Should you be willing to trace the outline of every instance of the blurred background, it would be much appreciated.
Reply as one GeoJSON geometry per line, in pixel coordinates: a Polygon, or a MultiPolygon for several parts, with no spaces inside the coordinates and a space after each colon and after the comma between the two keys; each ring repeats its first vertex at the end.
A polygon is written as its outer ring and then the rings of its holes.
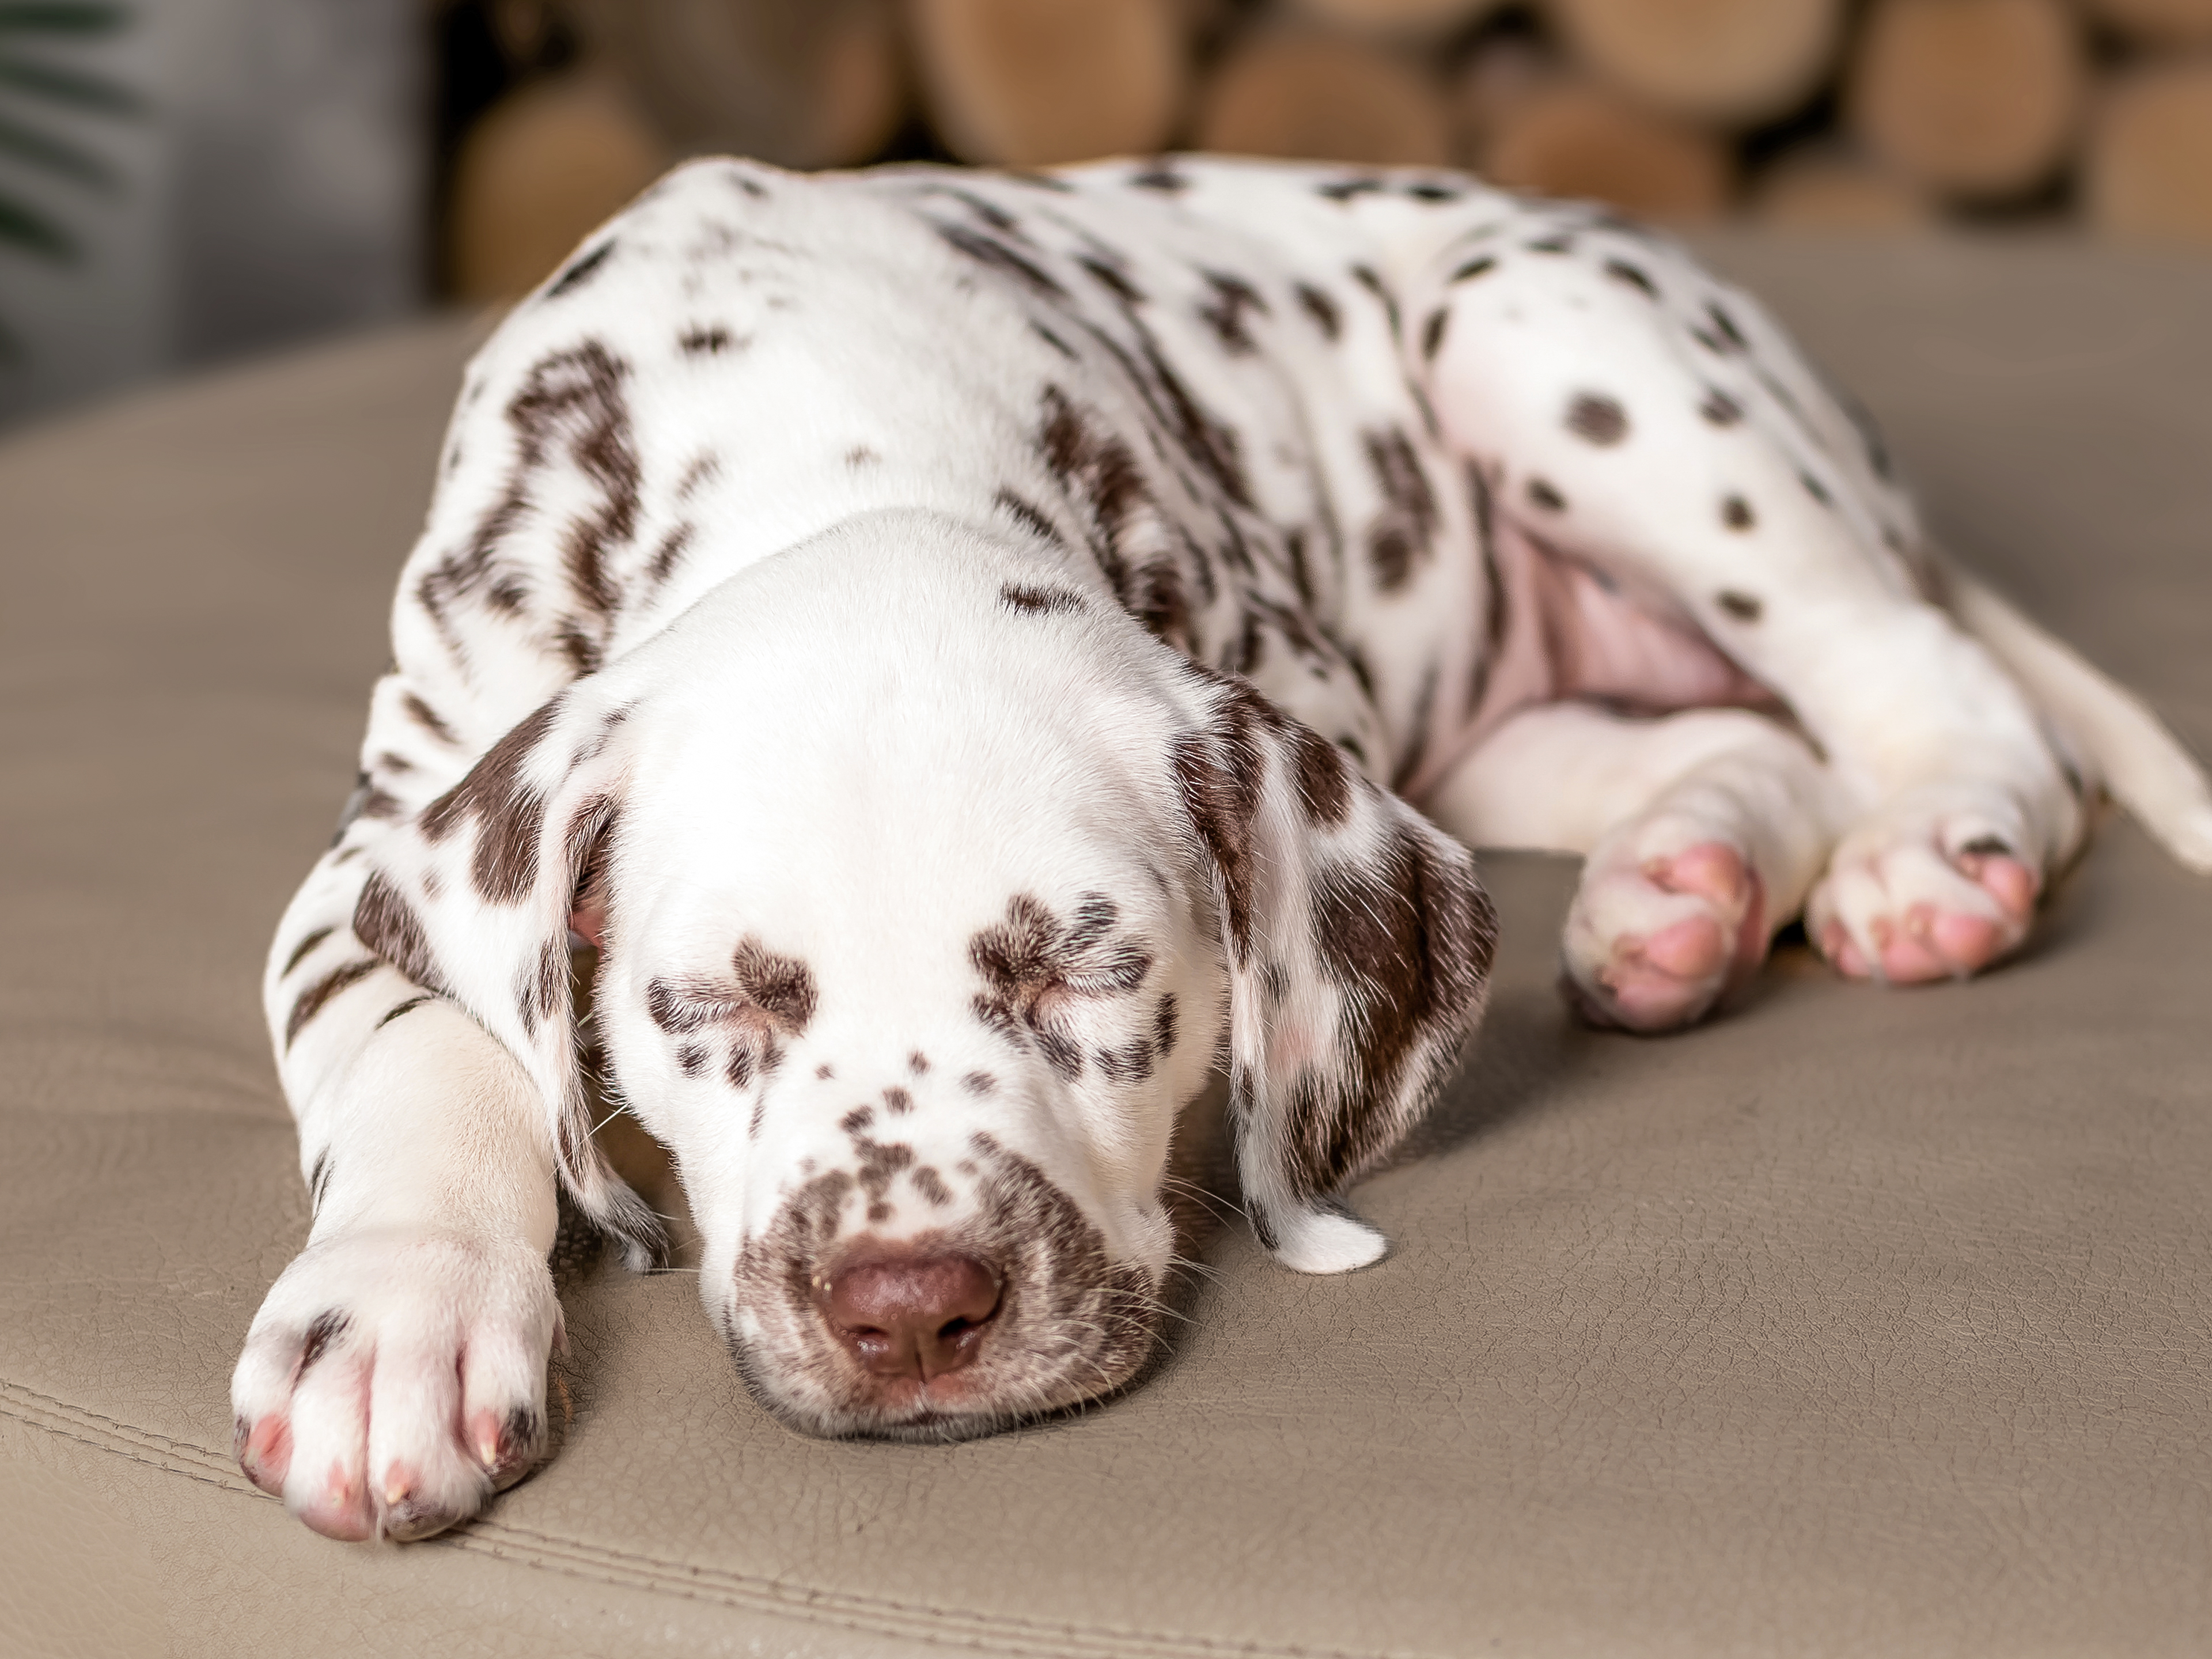
{"type": "Polygon", "coordinates": [[[800,168],[917,158],[1027,167],[1180,146],[1269,155],[1469,167],[1505,184],[1605,201],[1686,228],[1741,219],[1796,234],[2064,234],[2212,250],[2212,0],[0,0],[0,422],[64,407],[156,375],[452,302],[490,302],[532,286],[586,231],[682,155],[735,150],[800,168]]]}

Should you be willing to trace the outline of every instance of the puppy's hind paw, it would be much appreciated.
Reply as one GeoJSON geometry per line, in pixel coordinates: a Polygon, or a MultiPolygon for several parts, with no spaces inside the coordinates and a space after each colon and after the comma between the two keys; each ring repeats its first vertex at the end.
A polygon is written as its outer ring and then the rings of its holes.
{"type": "Polygon", "coordinates": [[[2019,837],[1967,816],[1915,814],[1864,826],[1845,838],[1807,903],[1807,933],[1815,945],[1838,970],[1849,977],[1904,985],[1961,978],[1980,971],[2015,950],[2026,939],[2042,884],[2040,870],[2015,850],[2019,837]]]}
{"type": "Polygon", "coordinates": [[[1686,840],[1674,826],[1656,820],[1609,838],[1591,855],[1566,927],[1562,991],[1588,1023],[1650,1034],[1688,1025],[1711,1012],[1724,994],[1755,969],[1768,942],[1764,892],[1758,872],[1737,847],[1723,839],[1686,840]]]}

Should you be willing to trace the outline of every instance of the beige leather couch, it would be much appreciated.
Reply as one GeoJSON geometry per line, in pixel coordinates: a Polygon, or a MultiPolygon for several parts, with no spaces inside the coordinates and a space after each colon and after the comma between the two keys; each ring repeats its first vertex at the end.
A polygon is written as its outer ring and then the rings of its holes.
{"type": "MultiPolygon", "coordinates": [[[[1091,1656],[2165,1655],[2212,1650],[2212,882],[2186,877],[2117,821],[2056,895],[2027,957],[1978,983],[1893,994],[1843,985],[1792,949],[1741,1015],[1687,1036],[1648,1042],[1573,1027],[1550,988],[1569,866],[1521,856],[1488,860],[1509,929],[1498,994],[1475,1058],[1413,1154],[1357,1194],[1396,1243],[1384,1264],[1341,1280],[1294,1278],[1233,1229],[1215,1238],[1170,1362],[1130,1396],[1066,1420],[954,1449],[812,1443],[776,1426],[744,1396],[682,1274],[640,1279],[578,1247],[561,1261],[574,1352],[557,1372],[565,1440],[556,1460],[462,1532],[417,1547],[345,1547],[308,1534],[231,1467],[226,1376],[253,1308],[303,1236],[307,1207],[253,1001],[264,942],[346,794],[390,582],[426,499],[434,448],[470,331],[434,322],[125,403],[0,445],[0,1652],[212,1655],[1049,1653],[1091,1656]]],[[[2027,245],[1804,246],[1716,244],[1883,416],[1954,544],[2150,697],[2199,750],[2212,751],[2212,264],[2027,245]]]]}

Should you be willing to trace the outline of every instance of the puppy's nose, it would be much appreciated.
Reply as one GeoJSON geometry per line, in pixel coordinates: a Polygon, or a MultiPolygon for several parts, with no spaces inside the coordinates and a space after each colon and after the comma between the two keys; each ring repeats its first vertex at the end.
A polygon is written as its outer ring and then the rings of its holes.
{"type": "Polygon", "coordinates": [[[831,1331],[870,1373],[878,1376],[933,1378],[968,1365],[981,1345],[984,1328],[999,1310],[1000,1279],[986,1264],[967,1255],[948,1253],[916,1256],[888,1256],[860,1261],[817,1282],[817,1301],[831,1331]]]}

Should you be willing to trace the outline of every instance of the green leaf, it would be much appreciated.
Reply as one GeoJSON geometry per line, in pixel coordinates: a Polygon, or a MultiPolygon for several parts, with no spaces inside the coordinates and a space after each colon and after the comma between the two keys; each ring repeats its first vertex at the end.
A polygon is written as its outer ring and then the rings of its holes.
{"type": "Polygon", "coordinates": [[[115,171],[106,160],[74,144],[9,119],[5,114],[0,114],[0,157],[41,168],[101,189],[112,188],[118,182],[115,171]]]}
{"type": "Polygon", "coordinates": [[[0,196],[0,244],[9,244],[63,263],[73,262],[79,253],[76,243],[61,227],[20,203],[0,196]]]}
{"type": "Polygon", "coordinates": [[[87,37],[113,33],[127,26],[132,19],[129,9],[118,4],[71,3],[67,0],[48,0],[43,3],[21,0],[15,3],[0,3],[0,32],[18,32],[87,37]]]}
{"type": "Polygon", "coordinates": [[[105,78],[21,58],[0,57],[0,87],[9,87],[80,108],[98,109],[118,114],[136,114],[141,108],[140,101],[131,91],[105,78]]]}

